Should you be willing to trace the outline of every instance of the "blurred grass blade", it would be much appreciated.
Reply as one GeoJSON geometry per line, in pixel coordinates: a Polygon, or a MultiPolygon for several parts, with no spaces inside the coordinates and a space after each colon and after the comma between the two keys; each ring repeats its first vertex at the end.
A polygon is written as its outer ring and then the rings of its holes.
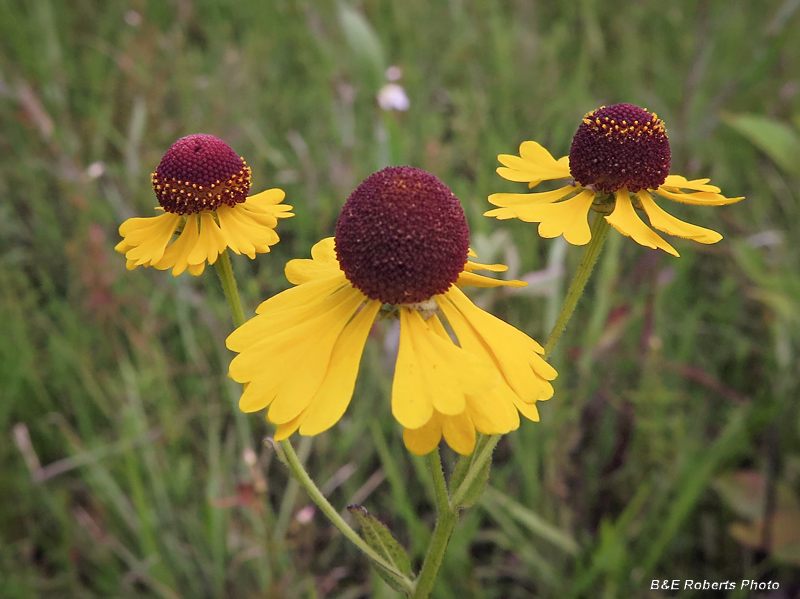
{"type": "Polygon", "coordinates": [[[338,17],[346,42],[352,53],[361,79],[368,84],[371,91],[375,94],[382,85],[387,64],[383,47],[375,31],[363,14],[344,2],[338,4],[338,17]]]}
{"type": "Polygon", "coordinates": [[[575,555],[578,550],[578,545],[572,537],[544,520],[532,511],[491,486],[486,488],[481,504],[491,515],[497,511],[502,511],[510,515],[531,532],[539,537],[548,541],[568,553],[575,555]]]}
{"type": "Polygon", "coordinates": [[[781,168],[789,174],[795,176],[800,176],[800,162],[798,158],[800,154],[800,135],[790,126],[780,121],[766,116],[750,114],[743,114],[727,118],[726,122],[735,130],[746,138],[754,145],[766,154],[781,168]]]}
{"type": "Polygon", "coordinates": [[[649,576],[670,544],[678,533],[681,525],[695,507],[701,495],[707,488],[718,466],[723,460],[732,458],[742,446],[740,442],[746,429],[748,412],[745,408],[733,411],[725,427],[711,446],[702,449],[694,459],[688,460],[686,470],[674,486],[674,495],[671,501],[668,513],[658,520],[658,534],[646,540],[646,548],[640,566],[644,577],[649,576]]]}

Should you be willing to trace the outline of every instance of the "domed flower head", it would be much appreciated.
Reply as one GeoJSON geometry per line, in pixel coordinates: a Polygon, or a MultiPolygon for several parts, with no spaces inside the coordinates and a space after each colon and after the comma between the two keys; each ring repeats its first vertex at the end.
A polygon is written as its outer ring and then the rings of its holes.
{"type": "Polygon", "coordinates": [[[400,338],[392,388],[391,411],[404,430],[405,445],[419,456],[433,450],[443,437],[455,451],[466,455],[473,451],[476,433],[503,434],[519,427],[519,414],[538,421],[536,402],[551,398],[556,371],[541,358],[542,346],[525,334],[472,304],[459,286],[522,286],[520,281],[501,281],[476,274],[474,270],[504,271],[503,265],[485,265],[470,261],[469,232],[462,207],[449,188],[433,175],[411,167],[389,167],[367,178],[346,201],[338,221],[335,237],[322,240],[312,248],[311,259],[291,260],[285,268],[287,279],[296,286],[260,304],[256,316],[233,332],[226,341],[229,348],[239,354],[231,362],[229,376],[245,385],[239,408],[248,413],[269,407],[266,419],[277,425],[276,440],[283,440],[298,430],[303,435],[315,435],[328,429],[342,417],[351,399],[366,338],[379,312],[397,315],[400,321],[400,338]]]}
{"type": "Polygon", "coordinates": [[[118,229],[123,239],[114,249],[126,256],[129,271],[138,266],[152,266],[162,271],[171,268],[174,277],[188,269],[191,275],[200,275],[204,270],[206,262],[213,265],[218,256],[228,248],[238,254],[245,254],[252,258],[258,253],[268,252],[279,239],[274,230],[278,219],[292,216],[291,206],[280,204],[286,195],[279,189],[271,189],[249,197],[252,170],[225,142],[211,135],[195,134],[180,139],[171,146],[151,176],[152,184],[163,214],[153,217],[127,219],[118,229]]]}
{"type": "Polygon", "coordinates": [[[498,174],[510,181],[527,182],[532,189],[543,181],[571,178],[568,184],[555,190],[525,194],[499,193],[489,196],[489,202],[499,207],[484,214],[502,219],[518,218],[524,221],[539,223],[538,233],[547,239],[562,235],[572,245],[586,245],[591,236],[587,215],[590,209],[602,214],[614,228],[643,246],[661,249],[675,256],[680,255],[673,247],[639,218],[637,209],[646,214],[652,227],[668,234],[707,244],[717,243],[723,237],[717,232],[684,222],[667,213],[654,201],[654,195],[677,202],[706,206],[718,206],[736,202],[744,198],[727,198],[706,179],[689,180],[679,175],[670,175],[671,152],[664,122],[653,113],[629,104],[617,104],[595,110],[585,115],[573,139],[569,155],[556,160],[538,142],[526,141],[520,147],[520,156],[501,155],[497,158],[504,166],[497,169],[498,174]]]}

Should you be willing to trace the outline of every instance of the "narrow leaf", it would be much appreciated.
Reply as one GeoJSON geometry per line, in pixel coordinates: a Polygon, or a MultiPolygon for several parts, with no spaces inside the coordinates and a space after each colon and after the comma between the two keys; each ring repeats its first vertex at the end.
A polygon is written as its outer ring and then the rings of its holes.
{"type": "Polygon", "coordinates": [[[575,540],[567,533],[547,521],[526,507],[497,490],[490,487],[486,492],[482,505],[491,514],[500,511],[511,516],[535,535],[550,542],[569,554],[575,555],[580,550],[575,540]]]}
{"type": "Polygon", "coordinates": [[[727,118],[726,122],[733,128],[771,158],[777,165],[788,173],[800,177],[800,163],[797,158],[800,154],[800,135],[791,127],[785,123],[765,116],[749,114],[742,114],[727,118]]]}
{"type": "Polygon", "coordinates": [[[491,465],[491,460],[487,460],[485,463],[475,475],[465,492],[461,493],[460,488],[471,471],[475,469],[475,463],[485,442],[485,438],[480,438],[472,454],[460,457],[454,469],[449,482],[449,487],[451,491],[451,497],[458,495],[463,498],[457,503],[459,508],[472,506],[479,500],[487,484],[491,465]]]}
{"type": "Polygon", "coordinates": [[[376,92],[383,82],[387,63],[384,50],[378,35],[362,13],[342,1],[338,6],[338,12],[339,22],[358,69],[363,80],[376,92]]]}
{"type": "Polygon", "coordinates": [[[380,564],[372,562],[373,566],[379,575],[395,590],[402,592],[408,592],[407,582],[398,576],[397,571],[410,579],[413,578],[409,556],[405,550],[393,536],[388,527],[373,516],[363,507],[359,505],[349,505],[347,510],[358,522],[361,527],[365,542],[390,564],[394,567],[395,571],[389,570],[380,564]]]}

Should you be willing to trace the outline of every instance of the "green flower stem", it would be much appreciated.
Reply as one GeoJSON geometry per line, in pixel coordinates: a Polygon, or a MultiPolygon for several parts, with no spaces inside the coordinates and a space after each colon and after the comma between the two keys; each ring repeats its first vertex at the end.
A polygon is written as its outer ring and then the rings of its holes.
{"type": "Polygon", "coordinates": [[[610,226],[603,214],[595,214],[591,229],[591,239],[585,247],[580,263],[569,288],[560,312],[544,347],[544,358],[549,357],[572,315],[582,293],[600,254],[610,226]]]}
{"type": "Polygon", "coordinates": [[[289,441],[284,439],[274,446],[281,461],[286,464],[292,475],[305,490],[314,502],[331,522],[349,540],[368,557],[381,567],[390,572],[406,584],[407,592],[411,592],[415,585],[410,579],[382,557],[365,542],[344,520],[337,511],[328,501],[313,481],[303,466],[289,441]]]}
{"type": "MultiPolygon", "coordinates": [[[[349,540],[366,555],[381,567],[389,571],[405,583],[408,592],[412,591],[414,584],[409,578],[384,559],[365,542],[344,520],[337,511],[328,501],[318,488],[304,468],[288,439],[274,445],[279,458],[289,469],[293,477],[306,491],[314,502],[326,516],[342,533],[349,540]]],[[[228,251],[226,249],[218,258],[215,264],[235,326],[241,326],[246,320],[228,251]]]]}
{"type": "Polygon", "coordinates": [[[234,274],[228,250],[226,248],[219,256],[215,265],[235,326],[239,328],[246,320],[234,274]]]}
{"type": "Polygon", "coordinates": [[[425,559],[413,592],[409,595],[410,599],[429,599],[447,547],[458,519],[458,509],[448,508],[439,512],[437,521],[425,559]]]}
{"type": "Polygon", "coordinates": [[[438,447],[427,455],[428,465],[432,474],[437,511],[439,513],[450,508],[450,504],[448,496],[447,486],[445,481],[443,468],[441,458],[438,447]]]}
{"type": "Polygon", "coordinates": [[[494,435],[486,438],[482,445],[476,447],[478,454],[460,485],[449,499],[443,473],[441,459],[438,449],[427,455],[428,463],[432,472],[437,506],[437,522],[429,545],[427,554],[416,582],[414,592],[410,595],[411,599],[426,599],[430,596],[452,534],[459,517],[460,503],[473,482],[487,461],[491,459],[492,452],[502,435],[494,435]]]}

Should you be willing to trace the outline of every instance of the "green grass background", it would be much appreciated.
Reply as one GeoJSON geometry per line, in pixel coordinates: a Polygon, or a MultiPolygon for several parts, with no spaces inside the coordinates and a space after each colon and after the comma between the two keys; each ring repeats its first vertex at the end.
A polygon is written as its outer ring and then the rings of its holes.
{"type": "MultiPolygon", "coordinates": [[[[281,186],[298,216],[279,224],[280,242],[269,255],[234,260],[248,313],[264,298],[287,287],[282,270],[287,259],[307,256],[313,242],[332,233],[339,209],[359,181],[386,164],[411,164],[440,176],[463,201],[480,258],[512,262],[515,277],[541,270],[556,275],[529,294],[480,293],[476,300],[543,341],[582,250],[536,236],[535,225],[482,218],[490,192],[522,190],[495,175],[496,156],[531,138],[563,156],[583,114],[603,104],[630,102],[656,111],[668,124],[675,173],[710,178],[729,196],[747,195],[741,204],[716,209],[668,205],[673,214],[722,232],[726,239],[711,247],[676,239],[680,260],[639,246],[612,231],[598,268],[552,361],[560,372],[555,398],[543,406],[541,423],[526,422],[499,444],[488,491],[479,505],[464,513],[444,564],[435,597],[794,597],[800,588],[800,443],[797,364],[800,345],[800,36],[798,0],[546,1],[418,0],[334,3],[293,0],[192,1],[6,0],[0,4],[0,520],[0,597],[247,598],[396,597],[309,503],[262,441],[271,431],[260,416],[237,413],[239,386],[226,378],[230,318],[213,269],[197,279],[142,268],[128,273],[114,247],[124,218],[153,214],[149,175],[173,140],[191,133],[206,132],[224,138],[254,169],[254,191],[281,186]],[[772,593],[649,590],[653,579],[775,580],[782,588],[772,593]],[[374,99],[388,65],[399,65],[412,108],[404,113],[381,112],[374,99]],[[779,522],[765,540],[763,518],[779,522]]],[[[388,408],[391,364],[382,347],[386,330],[370,341],[353,402],[345,418],[329,432],[298,443],[299,453],[336,506],[359,502],[389,525],[419,565],[434,517],[424,464],[408,455],[388,408]]]]}

